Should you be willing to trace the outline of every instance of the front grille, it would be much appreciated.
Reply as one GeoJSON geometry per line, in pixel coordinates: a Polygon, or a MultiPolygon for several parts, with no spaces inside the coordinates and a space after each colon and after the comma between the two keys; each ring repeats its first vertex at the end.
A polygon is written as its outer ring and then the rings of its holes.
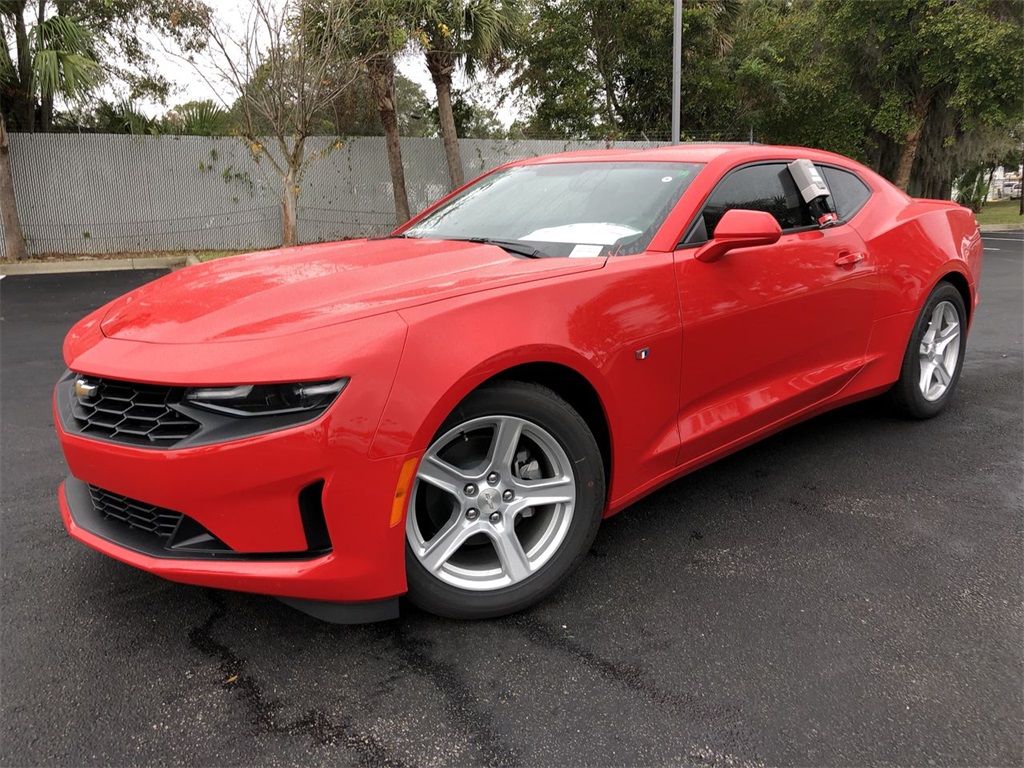
{"type": "Polygon", "coordinates": [[[97,387],[89,398],[77,397],[74,393],[74,384],[72,380],[72,414],[81,432],[123,443],[146,446],[169,447],[194,434],[202,424],[169,406],[180,401],[183,388],[133,383],[107,379],[90,379],[89,383],[97,387]]]}
{"type": "Polygon", "coordinates": [[[184,515],[181,513],[148,504],[89,485],[89,492],[95,509],[106,520],[120,521],[130,528],[152,534],[165,542],[171,539],[184,515]]]}

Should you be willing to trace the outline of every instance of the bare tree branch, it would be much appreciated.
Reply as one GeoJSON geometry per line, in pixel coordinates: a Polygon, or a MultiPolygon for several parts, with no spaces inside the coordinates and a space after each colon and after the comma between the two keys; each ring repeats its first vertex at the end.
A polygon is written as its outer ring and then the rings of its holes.
{"type": "Polygon", "coordinates": [[[311,13],[309,0],[252,0],[252,9],[241,32],[233,32],[212,20],[208,32],[215,74],[237,97],[234,106],[241,119],[240,133],[258,159],[264,158],[282,180],[283,243],[290,246],[297,241],[296,218],[298,187],[306,166],[313,159],[305,154],[306,141],[315,127],[315,116],[331,106],[345,89],[354,83],[359,73],[358,64],[342,46],[350,20],[350,7],[347,2],[317,4],[316,13],[311,13]]]}

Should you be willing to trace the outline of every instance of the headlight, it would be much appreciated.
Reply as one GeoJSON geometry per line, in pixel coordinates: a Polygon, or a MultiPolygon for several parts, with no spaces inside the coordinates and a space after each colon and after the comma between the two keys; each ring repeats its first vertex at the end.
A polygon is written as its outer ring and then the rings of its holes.
{"type": "Polygon", "coordinates": [[[191,404],[211,411],[239,417],[267,416],[326,410],[349,382],[349,377],[334,380],[285,384],[257,385],[241,385],[229,387],[200,387],[187,389],[183,398],[191,404]]]}

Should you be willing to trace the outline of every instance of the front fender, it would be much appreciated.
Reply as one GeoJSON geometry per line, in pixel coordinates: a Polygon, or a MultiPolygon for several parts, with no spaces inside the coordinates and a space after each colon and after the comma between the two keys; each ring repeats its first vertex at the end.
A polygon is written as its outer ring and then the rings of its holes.
{"type": "Polygon", "coordinates": [[[423,452],[445,418],[463,398],[485,381],[512,368],[529,363],[548,363],[564,366],[584,377],[597,393],[607,418],[613,453],[630,459],[616,464],[615,477],[610,478],[611,499],[641,480],[671,469],[679,442],[677,425],[681,343],[678,297],[670,254],[647,254],[611,259],[605,269],[437,302],[400,311],[410,331],[392,390],[372,443],[370,455],[374,458],[423,452]]]}

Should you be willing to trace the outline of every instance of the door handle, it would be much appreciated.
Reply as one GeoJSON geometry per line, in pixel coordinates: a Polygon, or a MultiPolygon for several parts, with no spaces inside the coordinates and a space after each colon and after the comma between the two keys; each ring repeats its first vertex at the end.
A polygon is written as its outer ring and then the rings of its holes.
{"type": "Polygon", "coordinates": [[[843,252],[839,257],[835,259],[835,264],[840,267],[848,267],[857,264],[865,258],[865,254],[860,252],[843,252]]]}

